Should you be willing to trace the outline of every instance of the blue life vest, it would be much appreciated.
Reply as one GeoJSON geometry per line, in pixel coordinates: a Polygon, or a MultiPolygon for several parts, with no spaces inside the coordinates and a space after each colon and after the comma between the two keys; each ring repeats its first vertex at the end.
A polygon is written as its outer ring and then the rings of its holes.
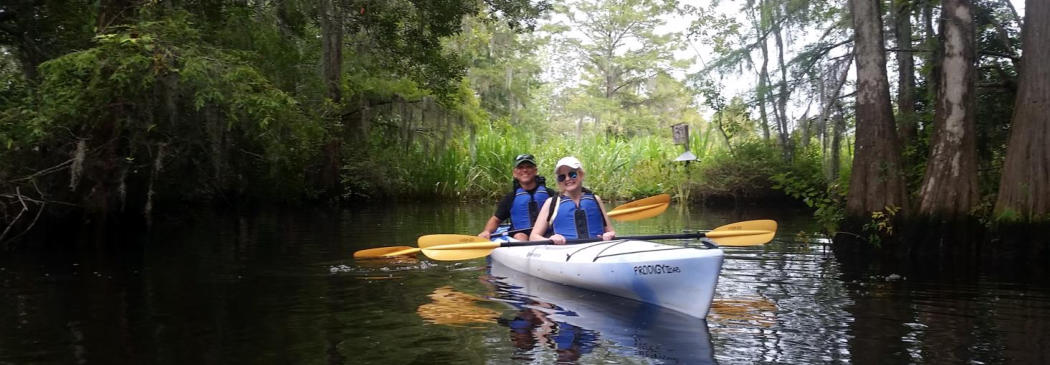
{"type": "Polygon", "coordinates": [[[604,217],[596,199],[593,194],[585,192],[581,198],[579,208],[568,196],[560,196],[551,225],[554,234],[560,234],[568,239],[594,238],[604,233],[604,217]]]}
{"type": "Polygon", "coordinates": [[[531,228],[539,212],[539,205],[549,198],[546,187],[542,184],[538,184],[533,194],[518,186],[515,191],[515,197],[511,205],[510,214],[511,229],[531,228]]]}

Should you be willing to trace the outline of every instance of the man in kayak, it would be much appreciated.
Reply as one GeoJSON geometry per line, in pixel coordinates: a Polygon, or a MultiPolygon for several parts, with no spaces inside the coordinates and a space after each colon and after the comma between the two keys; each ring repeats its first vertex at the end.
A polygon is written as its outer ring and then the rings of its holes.
{"type": "Polygon", "coordinates": [[[530,238],[532,240],[545,240],[544,236],[553,233],[549,238],[556,244],[565,244],[567,239],[579,239],[600,237],[604,240],[612,240],[616,235],[606,214],[602,201],[588,189],[583,187],[585,173],[581,163],[577,158],[569,156],[559,160],[554,170],[561,195],[546,200],[536,219],[530,238]]]}
{"type": "Polygon", "coordinates": [[[531,228],[539,212],[539,205],[550,197],[556,196],[556,192],[545,185],[545,177],[537,175],[537,166],[534,155],[529,154],[521,154],[516,157],[513,164],[514,189],[505,195],[498,205],[495,213],[487,222],[484,229],[477,235],[486,239],[490,238],[491,234],[497,229],[500,223],[509,218],[511,223],[510,231],[519,230],[511,236],[523,241],[528,239],[531,228]]]}

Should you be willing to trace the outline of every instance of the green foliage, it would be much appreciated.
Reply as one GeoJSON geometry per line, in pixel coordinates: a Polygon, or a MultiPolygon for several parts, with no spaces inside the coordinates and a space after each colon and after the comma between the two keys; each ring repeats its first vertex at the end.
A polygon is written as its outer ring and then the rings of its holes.
{"type": "Polygon", "coordinates": [[[699,181],[696,185],[697,192],[702,196],[721,196],[744,197],[750,194],[767,194],[771,185],[770,177],[781,171],[784,165],[781,155],[775,145],[759,140],[750,140],[742,143],[734,150],[735,154],[731,154],[725,150],[719,150],[708,158],[702,165],[699,181]]]}
{"type": "MultiPolygon", "coordinates": [[[[688,191],[679,189],[690,185],[686,182],[691,176],[681,164],[672,161],[680,152],[679,147],[670,143],[669,137],[641,137],[625,140],[592,136],[580,141],[570,138],[558,138],[541,144],[530,131],[503,121],[478,126],[474,139],[474,153],[472,157],[469,136],[460,137],[445,149],[434,151],[426,150],[423,143],[417,142],[407,146],[389,143],[377,129],[369,143],[369,148],[358,157],[349,159],[344,169],[343,179],[348,187],[346,197],[373,197],[381,195],[421,198],[452,199],[497,198],[512,187],[510,162],[516,154],[531,153],[537,157],[541,176],[552,176],[553,164],[563,156],[575,156],[583,162],[586,175],[585,185],[606,199],[633,199],[666,192],[687,195],[688,191]]],[[[557,187],[551,179],[548,186],[557,187]]]]}
{"type": "Polygon", "coordinates": [[[884,210],[872,212],[870,221],[864,224],[863,228],[864,232],[868,233],[868,241],[877,247],[881,245],[882,237],[893,236],[895,230],[893,222],[896,215],[900,210],[900,207],[887,206],[884,210]]]}
{"type": "Polygon", "coordinates": [[[359,197],[396,196],[428,199],[460,199],[482,197],[492,198],[506,191],[512,184],[510,163],[516,155],[528,150],[528,135],[503,123],[479,127],[474,138],[476,143],[475,152],[472,157],[468,135],[456,140],[452,145],[439,149],[427,149],[423,143],[417,142],[406,145],[389,143],[382,129],[393,127],[395,123],[381,123],[379,127],[374,129],[366,149],[351,152],[351,157],[343,168],[344,196],[348,198],[359,197]]]}
{"type": "Polygon", "coordinates": [[[470,60],[471,66],[466,78],[469,82],[470,88],[477,93],[480,106],[497,118],[507,118],[514,124],[534,122],[527,117],[533,110],[529,110],[527,106],[536,104],[534,98],[541,84],[536,81],[542,71],[537,52],[544,40],[538,36],[516,34],[509,24],[484,17],[464,19],[465,31],[459,35],[448,40],[448,46],[463,57],[470,60]]]}
{"type": "Polygon", "coordinates": [[[814,210],[813,215],[821,225],[825,233],[833,233],[837,231],[839,224],[845,217],[846,194],[848,190],[838,183],[827,184],[819,175],[808,175],[795,171],[789,171],[774,175],[770,178],[775,182],[773,188],[784,191],[787,195],[800,200],[814,210]]]}
{"type": "MultiPolygon", "coordinates": [[[[45,134],[45,130],[36,114],[35,103],[25,79],[12,67],[0,67],[0,79],[9,81],[0,85],[0,151],[9,152],[29,149],[36,145],[45,134]]],[[[0,171],[11,171],[5,168],[0,168],[0,171]]],[[[8,162],[4,159],[0,159],[0,163],[8,162]]]]}
{"type": "Polygon", "coordinates": [[[256,191],[263,195],[278,194],[286,196],[304,191],[306,175],[303,167],[315,154],[325,131],[315,122],[311,122],[292,96],[276,88],[239,53],[226,51],[203,42],[189,13],[176,13],[167,18],[131,25],[116,32],[98,35],[94,47],[53,59],[40,66],[42,80],[37,91],[40,100],[39,123],[54,143],[62,144],[71,134],[96,146],[108,142],[96,138],[112,127],[123,142],[118,153],[147,164],[154,147],[163,143],[179,153],[177,161],[168,167],[173,170],[188,169],[178,178],[197,179],[195,186],[211,186],[219,191],[230,189],[247,192],[256,191]]]}
{"type": "Polygon", "coordinates": [[[468,1],[368,1],[353,7],[347,17],[349,32],[359,45],[358,49],[367,49],[369,61],[380,69],[390,71],[412,80],[429,91],[444,105],[455,105],[458,101],[458,85],[465,74],[468,58],[444,46],[445,39],[461,33],[463,19],[486,11],[492,19],[503,19],[513,29],[531,28],[536,16],[549,7],[546,1],[532,2],[525,0],[490,0],[486,2],[468,1]]]}
{"type": "Polygon", "coordinates": [[[0,52],[3,58],[11,56],[19,61],[17,65],[25,78],[35,81],[37,74],[36,68],[40,63],[73,50],[82,49],[93,37],[98,17],[98,10],[95,2],[79,1],[45,0],[7,0],[0,3],[0,52]]]}

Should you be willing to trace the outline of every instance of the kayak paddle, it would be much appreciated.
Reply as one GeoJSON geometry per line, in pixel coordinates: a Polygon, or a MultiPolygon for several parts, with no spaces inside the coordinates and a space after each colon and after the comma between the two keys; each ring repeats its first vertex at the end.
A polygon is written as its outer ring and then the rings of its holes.
{"type": "Polygon", "coordinates": [[[408,246],[390,246],[388,247],[381,247],[356,251],[355,251],[352,257],[356,259],[386,257],[400,255],[399,251],[411,250],[415,249],[418,253],[419,248],[416,248],[408,246]],[[395,255],[389,255],[393,253],[395,255]]]}
{"type": "MultiPolygon", "coordinates": [[[[650,218],[658,215],[665,211],[670,201],[670,197],[666,193],[629,202],[619,206],[608,212],[609,217],[618,221],[630,221],[650,218]]],[[[352,256],[356,259],[381,258],[413,254],[419,252],[421,248],[436,245],[441,245],[453,243],[486,242],[489,241],[476,236],[458,235],[446,235],[461,237],[457,239],[449,237],[428,239],[425,244],[421,236],[418,247],[402,246],[381,247],[356,251],[352,256]],[[473,240],[462,241],[462,237],[473,237],[473,240]]],[[[530,227],[501,233],[508,235],[531,230],[530,227]]],[[[431,236],[447,236],[445,235],[427,235],[431,236]]]]}
{"type": "MultiPolygon", "coordinates": [[[[550,245],[554,242],[550,240],[507,242],[492,242],[476,236],[446,234],[421,236],[419,240],[421,247],[424,243],[428,246],[420,250],[431,259],[447,261],[464,260],[487,256],[496,248],[541,245],[550,245]]],[[[617,239],[653,240],[664,239],[699,238],[708,238],[720,245],[727,246],[752,246],[761,245],[771,241],[775,234],[777,223],[772,220],[754,220],[734,223],[718,227],[711,231],[692,233],[618,237],[617,239]]],[[[601,237],[583,239],[567,240],[565,244],[575,244],[602,241],[601,237]]]]}
{"type": "MultiPolygon", "coordinates": [[[[356,251],[353,256],[356,259],[383,258],[387,258],[418,253],[421,249],[433,246],[448,244],[449,241],[437,241],[419,242],[419,247],[403,246],[395,246],[374,248],[356,251]]],[[[487,241],[489,240],[476,236],[460,235],[455,236],[472,237],[475,239],[487,241]]],[[[466,242],[479,242],[477,241],[463,241],[466,242]]]]}
{"type": "Polygon", "coordinates": [[[670,195],[666,194],[661,194],[654,196],[629,202],[619,206],[606,213],[611,218],[618,221],[632,221],[654,217],[664,212],[670,204],[670,195]]]}

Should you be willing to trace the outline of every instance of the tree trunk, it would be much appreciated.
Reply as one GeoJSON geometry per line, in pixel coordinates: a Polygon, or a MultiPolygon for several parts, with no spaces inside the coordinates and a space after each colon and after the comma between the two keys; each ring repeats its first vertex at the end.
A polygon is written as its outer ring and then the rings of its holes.
{"type": "Polygon", "coordinates": [[[342,12],[337,0],[321,0],[319,6],[319,17],[321,30],[322,52],[322,69],[327,95],[334,103],[339,103],[341,99],[341,74],[343,31],[342,12]]]}
{"type": "Polygon", "coordinates": [[[933,22],[933,9],[935,5],[933,0],[923,0],[923,16],[924,34],[927,41],[931,40],[935,38],[933,22]]]}
{"type": "Polygon", "coordinates": [[[911,15],[912,11],[912,5],[910,1],[894,1],[894,29],[898,47],[897,60],[899,68],[898,77],[898,97],[897,101],[900,121],[899,122],[900,139],[903,146],[907,146],[916,138],[917,130],[917,118],[915,114],[915,80],[914,73],[915,69],[913,53],[911,15]]]}
{"type": "Polygon", "coordinates": [[[730,157],[735,155],[731,144],[729,135],[727,134],[722,121],[723,115],[723,111],[719,110],[715,112],[715,120],[717,125],[720,132],[724,138],[728,151],[729,149],[730,157]]]}
{"type": "Polygon", "coordinates": [[[783,149],[784,158],[789,161],[793,158],[793,149],[788,122],[786,109],[789,96],[789,92],[787,86],[787,72],[784,57],[784,47],[782,37],[782,28],[778,25],[774,34],[778,52],[778,62],[780,70],[781,79],[778,85],[779,91],[777,94],[777,102],[778,106],[777,111],[777,116],[778,128],[781,145],[783,149]]]}
{"type": "MultiPolygon", "coordinates": [[[[924,48],[930,50],[939,49],[938,42],[933,23],[934,21],[933,16],[934,0],[924,0],[923,6],[924,48]]],[[[927,52],[925,63],[931,66],[926,75],[926,84],[930,86],[925,88],[927,100],[936,100],[937,95],[936,86],[938,82],[937,78],[940,77],[940,72],[936,69],[940,67],[940,63],[937,59],[939,52],[927,52]]]]}
{"type": "MultiPolygon", "coordinates": [[[[851,68],[850,65],[853,61],[853,55],[851,55],[842,63],[836,62],[832,67],[829,73],[841,72],[837,75],[833,91],[823,98],[825,99],[822,111],[818,118],[821,123],[821,132],[824,136],[822,138],[822,151],[824,146],[824,142],[827,140],[826,131],[827,120],[832,111],[832,108],[841,108],[839,98],[843,87],[848,79],[849,72],[851,68]]],[[[838,128],[837,121],[835,127],[838,128]]],[[[834,148],[838,149],[838,144],[834,148]]]]}
{"type": "MultiPolygon", "coordinates": [[[[342,101],[341,84],[341,76],[343,37],[344,33],[342,9],[338,0],[321,0],[318,5],[322,52],[321,58],[322,74],[327,97],[338,106],[342,101]]],[[[323,148],[322,164],[320,168],[319,183],[325,195],[332,199],[341,195],[340,176],[342,158],[343,134],[345,130],[338,127],[332,127],[333,132],[323,148]]]]}
{"type": "Polygon", "coordinates": [[[768,122],[768,113],[766,109],[766,98],[769,82],[768,67],[769,57],[767,43],[765,38],[763,25],[768,23],[768,10],[766,10],[765,1],[761,0],[759,4],[760,20],[759,24],[755,27],[758,37],[761,42],[762,65],[759,71],[759,79],[757,97],[757,103],[759,107],[761,126],[764,140],[768,141],[770,138],[770,132],[768,122]]]}
{"type": "Polygon", "coordinates": [[[1043,0],[1027,0],[1025,4],[1026,17],[1022,32],[1022,44],[1023,54],[1010,138],[995,209],[996,214],[1001,217],[1005,215],[1025,219],[1046,218],[1050,212],[1050,146],[1046,145],[1050,137],[1050,64],[1050,48],[1045,46],[1050,43],[1050,22],[1045,21],[1050,15],[1050,2],[1043,0]]]}
{"type": "MultiPolygon", "coordinates": [[[[811,129],[817,129],[815,134],[819,139],[825,127],[825,122],[824,118],[826,117],[823,112],[829,104],[826,73],[822,71],[817,73],[817,78],[815,88],[817,89],[818,99],[817,101],[818,105],[819,113],[812,122],[802,121],[804,127],[802,130],[802,136],[800,145],[803,150],[807,149],[810,143],[811,133],[813,133],[811,129]],[[815,124],[814,128],[810,128],[810,124],[815,124]]],[[[807,116],[809,106],[807,109],[807,116]]]]}
{"type": "Polygon", "coordinates": [[[975,107],[976,54],[972,5],[969,0],[943,0],[941,30],[941,66],[935,106],[934,133],[924,179],[920,192],[920,214],[959,217],[966,215],[979,199],[977,189],[977,172],[975,107]]]}
{"type": "Polygon", "coordinates": [[[864,219],[871,212],[880,211],[888,207],[906,207],[907,203],[900,162],[900,155],[889,93],[881,20],[878,0],[852,0],[850,3],[855,32],[857,77],[856,115],[856,149],[847,201],[847,215],[864,219]]]}
{"type": "Polygon", "coordinates": [[[837,109],[835,113],[834,125],[832,134],[830,152],[830,159],[829,163],[830,167],[829,176],[829,181],[837,181],[839,175],[841,164],[840,159],[842,138],[845,131],[846,123],[843,113],[842,106],[838,101],[834,101],[835,107],[837,109]]]}

